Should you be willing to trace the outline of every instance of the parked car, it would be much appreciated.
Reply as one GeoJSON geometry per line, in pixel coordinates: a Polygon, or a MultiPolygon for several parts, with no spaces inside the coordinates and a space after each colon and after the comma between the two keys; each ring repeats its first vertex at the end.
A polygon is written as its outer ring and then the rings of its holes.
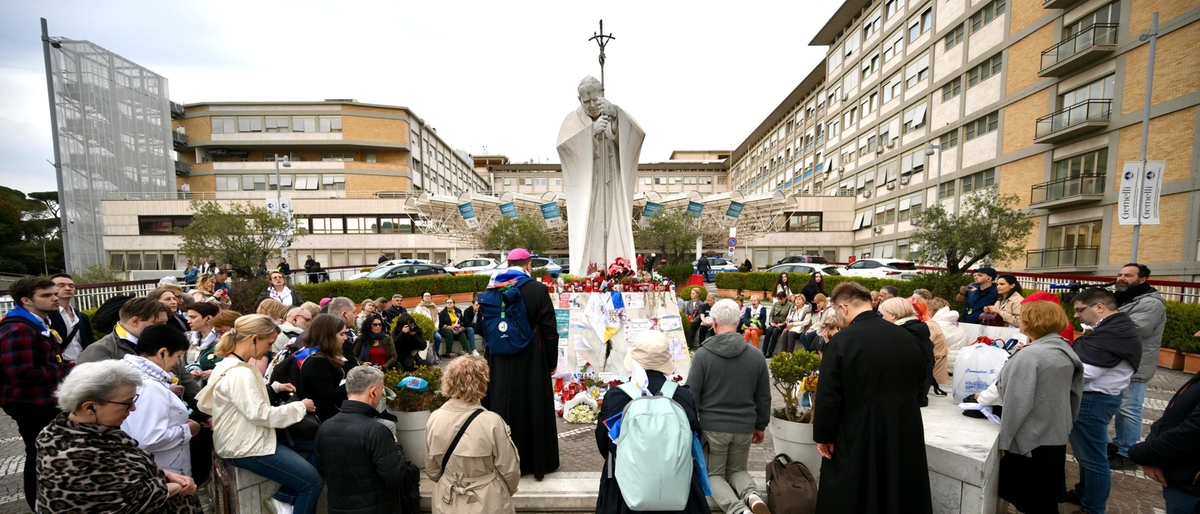
{"type": "Polygon", "coordinates": [[[810,265],[806,264],[783,264],[777,265],[766,270],[766,272],[773,273],[782,273],[780,272],[811,274],[816,270],[825,275],[841,275],[837,266],[815,263],[810,265]]]}
{"type": "MultiPolygon", "coordinates": [[[[710,282],[714,280],[717,273],[726,272],[738,272],[738,267],[727,259],[719,257],[705,257],[709,260],[710,269],[709,273],[704,278],[705,282],[710,282]]],[[[693,261],[693,273],[695,274],[699,272],[696,266],[699,261],[693,261]]]]}
{"type": "Polygon", "coordinates": [[[802,263],[819,264],[828,264],[828,261],[824,257],[816,255],[806,255],[796,254],[785,257],[776,263],[777,265],[784,264],[802,263]]]}
{"type": "Polygon", "coordinates": [[[378,264],[366,272],[360,272],[350,276],[345,280],[354,280],[367,277],[367,275],[380,269],[387,268],[400,264],[431,264],[432,261],[421,259],[392,259],[378,264]]]}
{"type": "Polygon", "coordinates": [[[860,259],[838,270],[844,276],[879,278],[887,278],[909,280],[916,278],[921,272],[913,262],[899,259],[867,258],[869,259],[860,259]]]}
{"type": "MultiPolygon", "coordinates": [[[[532,267],[534,271],[545,268],[550,276],[556,278],[563,272],[562,267],[551,259],[543,257],[534,256],[532,259],[532,267]]],[[[507,260],[503,260],[496,268],[477,271],[476,274],[483,274],[492,275],[509,267],[507,260]]]]}
{"type": "Polygon", "coordinates": [[[562,274],[570,274],[570,259],[565,257],[561,258],[556,258],[550,259],[554,262],[560,266],[562,274]]]}
{"type": "Polygon", "coordinates": [[[414,277],[443,275],[448,273],[445,266],[429,263],[401,263],[374,269],[362,278],[371,279],[410,278],[414,277]]]}
{"type": "Polygon", "coordinates": [[[482,257],[474,257],[458,262],[452,266],[457,270],[455,273],[475,273],[484,270],[489,270],[497,268],[499,264],[495,259],[482,257]]]}

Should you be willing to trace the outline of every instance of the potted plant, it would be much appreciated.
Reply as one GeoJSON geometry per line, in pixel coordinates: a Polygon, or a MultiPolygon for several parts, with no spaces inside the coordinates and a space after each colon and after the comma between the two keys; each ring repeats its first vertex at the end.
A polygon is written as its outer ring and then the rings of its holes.
{"type": "Polygon", "coordinates": [[[802,393],[806,391],[813,392],[816,388],[816,373],[820,367],[821,359],[818,353],[800,350],[778,354],[770,359],[769,368],[774,386],[781,394],[784,401],[784,407],[773,411],[769,424],[774,441],[776,453],[785,453],[793,460],[804,463],[815,476],[819,475],[821,461],[812,432],[812,422],[814,413],[812,407],[804,408],[800,406],[802,393]]]}
{"type": "Polygon", "coordinates": [[[1158,366],[1173,370],[1180,370],[1184,368],[1185,358],[1185,354],[1177,350],[1163,346],[1160,349],[1158,360],[1158,366]]]}
{"type": "Polygon", "coordinates": [[[396,396],[387,400],[387,409],[397,417],[396,428],[396,438],[403,448],[407,459],[423,469],[426,457],[425,440],[426,425],[432,411],[442,406],[448,400],[441,393],[440,388],[443,372],[441,368],[430,366],[420,366],[410,373],[399,370],[392,370],[385,373],[385,386],[396,396]],[[419,377],[429,384],[425,391],[414,391],[397,385],[406,377],[419,377]]]}

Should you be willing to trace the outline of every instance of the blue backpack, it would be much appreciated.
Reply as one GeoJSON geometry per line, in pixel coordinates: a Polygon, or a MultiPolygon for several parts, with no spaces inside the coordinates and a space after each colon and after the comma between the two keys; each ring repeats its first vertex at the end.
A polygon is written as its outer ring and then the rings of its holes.
{"type": "Polygon", "coordinates": [[[525,349],[534,338],[535,334],[528,321],[524,300],[519,287],[532,279],[523,273],[506,271],[496,276],[493,282],[478,298],[480,306],[480,330],[490,354],[501,355],[514,355],[525,349]]]}

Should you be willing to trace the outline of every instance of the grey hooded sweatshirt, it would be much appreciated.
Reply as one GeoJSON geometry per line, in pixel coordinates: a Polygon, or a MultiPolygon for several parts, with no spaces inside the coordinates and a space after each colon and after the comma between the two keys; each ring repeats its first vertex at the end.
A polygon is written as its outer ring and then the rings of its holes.
{"type": "Polygon", "coordinates": [[[1149,292],[1142,294],[1119,306],[1119,311],[1127,314],[1137,326],[1142,346],[1141,362],[1132,378],[1132,382],[1148,382],[1154,375],[1157,368],[1158,355],[1166,322],[1165,301],[1159,292],[1152,288],[1149,292]]]}
{"type": "Polygon", "coordinates": [[[771,401],[770,381],[768,367],[761,352],[745,342],[741,334],[730,332],[710,337],[696,353],[690,369],[687,384],[695,400],[701,427],[704,431],[746,434],[765,429],[769,422],[771,401]]]}

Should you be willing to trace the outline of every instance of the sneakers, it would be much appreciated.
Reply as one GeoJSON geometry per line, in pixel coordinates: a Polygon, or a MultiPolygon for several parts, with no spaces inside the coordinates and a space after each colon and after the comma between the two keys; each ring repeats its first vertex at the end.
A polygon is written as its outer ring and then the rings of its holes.
{"type": "Polygon", "coordinates": [[[1135,470],[1139,468],[1137,464],[1128,458],[1118,454],[1115,456],[1108,459],[1110,470],[1135,470]]]}
{"type": "Polygon", "coordinates": [[[1081,498],[1078,492],[1074,489],[1069,489],[1071,490],[1067,490],[1063,498],[1063,502],[1077,505],[1081,505],[1081,498]]]}
{"type": "Polygon", "coordinates": [[[768,507],[764,501],[756,494],[750,494],[747,499],[747,502],[753,514],[770,514],[768,507]]]}
{"type": "Polygon", "coordinates": [[[471,353],[472,356],[480,356],[480,355],[476,350],[472,350],[471,353]]]}
{"type": "Polygon", "coordinates": [[[273,498],[272,497],[271,502],[273,507],[276,514],[293,514],[294,506],[291,504],[285,503],[273,498]]]}

